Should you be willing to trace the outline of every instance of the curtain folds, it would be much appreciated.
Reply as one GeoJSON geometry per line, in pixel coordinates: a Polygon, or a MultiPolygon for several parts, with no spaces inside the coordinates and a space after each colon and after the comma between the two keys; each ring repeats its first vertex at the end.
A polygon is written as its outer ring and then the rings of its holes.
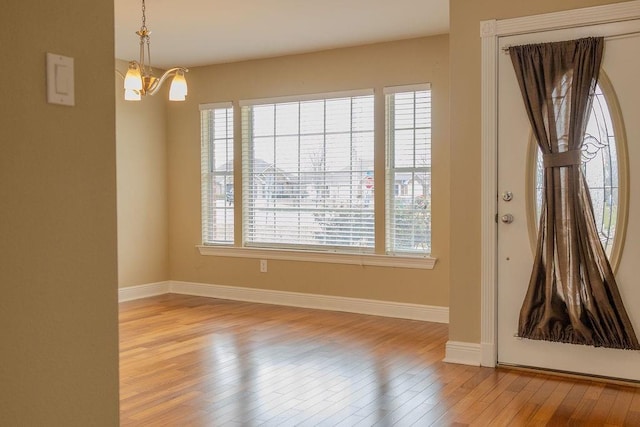
{"type": "Polygon", "coordinates": [[[586,38],[581,40],[510,47],[509,51],[535,137],[543,154],[544,174],[544,190],[535,259],[527,293],[520,314],[518,334],[524,338],[624,349],[640,349],[638,341],[621,299],[613,273],[598,235],[588,188],[581,166],[580,153],[603,54],[604,38],[586,38]]]}

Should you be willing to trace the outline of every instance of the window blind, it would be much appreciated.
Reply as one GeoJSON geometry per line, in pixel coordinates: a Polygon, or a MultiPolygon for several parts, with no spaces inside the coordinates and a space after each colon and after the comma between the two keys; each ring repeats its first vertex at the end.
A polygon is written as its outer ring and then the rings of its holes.
{"type": "Polygon", "coordinates": [[[407,253],[425,255],[431,253],[431,93],[429,85],[421,85],[416,87],[390,88],[386,90],[387,168],[386,178],[387,182],[386,195],[386,253],[397,254],[407,253]]]}
{"type": "Polygon", "coordinates": [[[201,167],[202,227],[202,236],[203,244],[234,244],[234,227],[233,144],[233,109],[231,104],[207,104],[200,106],[201,122],[201,167]]]}
{"type": "Polygon", "coordinates": [[[373,168],[374,145],[373,94],[369,93],[350,96],[331,95],[324,98],[295,100],[288,99],[281,102],[242,104],[243,159],[243,237],[245,246],[373,252],[374,243],[373,168]]]}

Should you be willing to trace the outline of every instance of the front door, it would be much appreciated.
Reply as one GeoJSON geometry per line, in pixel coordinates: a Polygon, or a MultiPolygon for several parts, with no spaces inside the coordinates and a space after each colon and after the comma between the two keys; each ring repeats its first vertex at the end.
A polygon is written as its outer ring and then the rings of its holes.
{"type": "MultiPolygon", "coordinates": [[[[498,91],[498,316],[498,364],[535,367],[600,376],[640,380],[640,351],[617,350],[524,339],[517,338],[518,316],[528,285],[532,267],[537,218],[535,214],[535,188],[536,182],[532,158],[536,152],[530,147],[531,130],[509,55],[502,52],[504,46],[575,39],[590,36],[606,36],[602,69],[610,81],[620,107],[627,142],[629,182],[619,190],[628,192],[628,225],[625,233],[619,232],[615,239],[624,239],[616,276],[625,307],[637,334],[640,338],[640,20],[499,38],[498,91]]],[[[607,224],[615,226],[617,211],[612,214],[610,207],[607,213],[612,218],[607,224]]]]}

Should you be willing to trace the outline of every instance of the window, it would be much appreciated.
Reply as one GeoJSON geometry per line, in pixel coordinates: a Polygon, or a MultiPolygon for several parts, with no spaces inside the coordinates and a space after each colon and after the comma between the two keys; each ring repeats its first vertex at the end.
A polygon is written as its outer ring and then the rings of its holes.
{"type": "Polygon", "coordinates": [[[374,246],[373,162],[374,152],[374,100],[372,92],[359,93],[272,102],[257,101],[244,103],[242,109],[243,139],[243,233],[245,246],[315,249],[338,249],[342,251],[373,252],[374,246]]]}
{"type": "Polygon", "coordinates": [[[201,152],[202,227],[203,243],[234,244],[234,223],[233,148],[233,110],[231,104],[209,104],[200,106],[201,113],[201,152]]]}
{"type": "Polygon", "coordinates": [[[436,259],[429,258],[431,247],[431,100],[429,84],[386,88],[380,110],[380,120],[386,110],[386,127],[376,136],[374,126],[374,92],[369,90],[240,101],[241,132],[234,133],[234,111],[231,104],[207,104],[201,106],[202,146],[202,188],[203,254],[246,257],[268,257],[338,263],[398,266],[413,268],[433,268],[436,259]],[[375,171],[374,154],[386,155],[386,170],[375,171]],[[241,157],[242,171],[234,171],[234,144],[241,157]],[[376,188],[385,194],[376,207],[375,196],[376,188]],[[383,177],[385,182],[375,186],[374,176],[383,177]],[[234,218],[243,220],[234,226],[234,218]],[[386,220],[376,222],[376,215],[386,220]]]}
{"type": "MultiPolygon", "coordinates": [[[[625,192],[620,190],[624,183],[620,175],[626,172],[625,159],[619,157],[619,148],[622,147],[624,152],[624,141],[616,133],[616,123],[619,118],[613,116],[607,98],[613,99],[615,104],[615,95],[606,78],[601,76],[601,82],[607,86],[597,85],[587,124],[582,150],[582,169],[587,182],[593,207],[597,230],[604,249],[613,265],[617,263],[614,254],[617,233],[624,233],[624,221],[620,222],[620,214],[626,211],[625,192]]],[[[543,182],[543,174],[542,157],[533,137],[531,142],[535,147],[536,157],[535,180],[535,194],[536,200],[535,229],[539,221],[542,200],[543,182]]]]}
{"type": "Polygon", "coordinates": [[[386,196],[386,251],[389,253],[430,254],[431,248],[431,97],[429,84],[416,87],[407,87],[389,88],[385,91],[386,97],[387,162],[386,179],[387,183],[386,196]]]}

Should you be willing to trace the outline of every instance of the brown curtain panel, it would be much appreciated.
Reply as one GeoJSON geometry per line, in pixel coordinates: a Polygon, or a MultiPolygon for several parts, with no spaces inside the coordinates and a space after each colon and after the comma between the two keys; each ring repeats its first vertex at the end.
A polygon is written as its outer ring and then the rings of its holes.
{"type": "Polygon", "coordinates": [[[598,235],[588,188],[581,166],[581,151],[590,109],[602,59],[604,43],[603,38],[586,38],[571,41],[510,47],[509,51],[536,140],[542,152],[544,169],[544,189],[535,260],[528,289],[520,314],[518,334],[523,338],[624,349],[640,349],[638,341],[621,299],[613,273],[598,235]]]}

